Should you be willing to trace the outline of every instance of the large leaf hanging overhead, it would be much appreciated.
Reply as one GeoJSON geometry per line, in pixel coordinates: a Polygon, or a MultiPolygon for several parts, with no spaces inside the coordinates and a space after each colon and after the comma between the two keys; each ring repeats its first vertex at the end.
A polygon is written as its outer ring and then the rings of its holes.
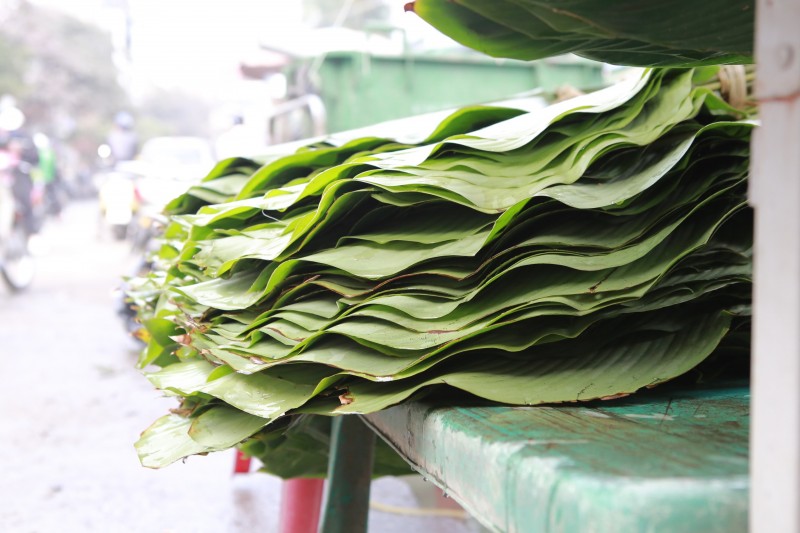
{"type": "Polygon", "coordinates": [[[752,63],[755,5],[753,0],[688,2],[684,0],[669,0],[656,2],[644,0],[494,0],[416,0],[406,5],[406,10],[413,11],[431,25],[460,43],[494,57],[534,60],[567,53],[574,53],[590,59],[616,64],[643,66],[688,66],[752,63]]]}

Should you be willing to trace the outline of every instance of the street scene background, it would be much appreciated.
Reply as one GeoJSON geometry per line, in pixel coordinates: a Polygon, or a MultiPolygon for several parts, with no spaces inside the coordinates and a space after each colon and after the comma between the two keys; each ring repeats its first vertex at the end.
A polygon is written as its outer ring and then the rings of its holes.
{"type": "MultiPolygon", "coordinates": [[[[0,373],[3,377],[0,413],[0,531],[15,533],[84,532],[278,532],[282,480],[263,473],[233,475],[233,451],[192,458],[158,471],[141,467],[133,445],[142,431],[177,403],[157,392],[134,365],[142,345],[132,337],[119,313],[123,279],[137,270],[152,233],[142,225],[170,199],[207,173],[216,160],[234,155],[253,156],[274,144],[328,131],[333,126],[319,121],[312,108],[291,107],[319,91],[316,74],[327,54],[373,52],[394,57],[412,50],[449,49],[471,54],[403,12],[403,2],[388,0],[239,0],[197,3],[186,0],[0,0],[0,151],[9,149],[9,136],[39,154],[29,170],[34,231],[28,244],[36,267],[31,285],[18,293],[0,283],[0,373]]],[[[479,532],[479,526],[456,507],[439,512],[441,492],[418,477],[378,479],[372,489],[371,531],[479,532]]],[[[362,113],[352,114],[366,123],[377,121],[362,113]]],[[[397,115],[410,112],[383,106],[397,115]]]]}

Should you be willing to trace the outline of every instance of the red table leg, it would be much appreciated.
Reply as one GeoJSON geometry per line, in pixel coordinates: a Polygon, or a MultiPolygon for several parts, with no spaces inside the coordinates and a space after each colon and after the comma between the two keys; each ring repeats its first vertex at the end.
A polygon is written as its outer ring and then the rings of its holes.
{"type": "Polygon", "coordinates": [[[234,474],[249,473],[251,465],[251,458],[244,455],[241,451],[237,449],[236,454],[234,469],[234,474]]]}
{"type": "Polygon", "coordinates": [[[279,533],[317,533],[323,493],[324,479],[307,478],[284,480],[282,491],[279,533]]]}

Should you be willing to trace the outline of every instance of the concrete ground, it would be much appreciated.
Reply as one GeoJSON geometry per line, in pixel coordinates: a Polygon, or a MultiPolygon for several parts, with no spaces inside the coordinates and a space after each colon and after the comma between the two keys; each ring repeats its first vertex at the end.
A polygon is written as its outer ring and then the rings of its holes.
{"type": "MultiPolygon", "coordinates": [[[[159,471],[141,468],[132,445],[141,431],[175,404],[174,400],[161,397],[134,367],[137,345],[128,337],[113,309],[112,291],[135,259],[126,244],[98,237],[95,202],[83,201],[69,205],[59,220],[50,220],[42,234],[36,281],[27,292],[12,295],[0,284],[0,525],[0,533],[138,532],[149,533],[175,533],[278,532],[281,480],[264,474],[232,475],[233,451],[192,458],[159,471]]],[[[405,480],[390,478],[373,483],[373,508],[370,515],[370,531],[384,533],[408,531],[468,533],[480,530],[473,520],[412,515],[412,508],[428,507],[432,488],[421,501],[405,480]]]]}

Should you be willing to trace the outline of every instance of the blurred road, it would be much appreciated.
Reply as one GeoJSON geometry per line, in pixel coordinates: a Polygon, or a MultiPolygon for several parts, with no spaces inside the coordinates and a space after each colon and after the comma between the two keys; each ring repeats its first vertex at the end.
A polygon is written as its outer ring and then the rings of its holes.
{"type": "Polygon", "coordinates": [[[162,398],[134,368],[137,346],[124,331],[113,309],[112,290],[135,259],[127,244],[98,238],[95,202],[80,202],[66,209],[60,221],[50,220],[42,236],[44,251],[38,259],[38,274],[30,290],[14,296],[0,287],[0,374],[3,382],[0,409],[0,530],[7,532],[81,532],[96,531],[169,532],[273,531],[277,523],[279,481],[267,476],[231,476],[233,458],[229,453],[193,458],[162,471],[141,468],[132,445],[141,431],[175,404],[173,400],[162,398]]]}
{"type": "MultiPolygon", "coordinates": [[[[0,284],[0,496],[0,531],[5,533],[102,532],[184,533],[277,532],[281,480],[262,474],[232,476],[233,456],[231,451],[196,457],[155,472],[140,466],[133,447],[139,433],[176,403],[159,395],[133,366],[138,347],[127,335],[113,309],[112,291],[135,260],[127,244],[98,237],[95,202],[85,201],[70,204],[59,220],[50,220],[43,233],[37,276],[30,290],[13,296],[0,284]]],[[[415,531],[465,533],[479,530],[473,522],[447,518],[403,516],[372,509],[370,516],[370,531],[381,533],[415,531]]],[[[409,485],[397,479],[383,479],[373,484],[373,501],[406,508],[418,505],[409,485]]]]}

